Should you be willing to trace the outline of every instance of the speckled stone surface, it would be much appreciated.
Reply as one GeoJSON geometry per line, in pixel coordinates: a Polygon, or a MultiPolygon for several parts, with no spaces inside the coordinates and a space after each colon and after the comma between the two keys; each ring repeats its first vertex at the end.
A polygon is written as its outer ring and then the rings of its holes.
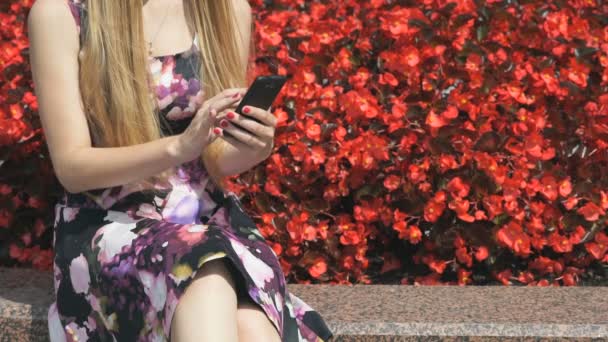
{"type": "MultiPolygon", "coordinates": [[[[428,286],[394,285],[359,285],[349,286],[288,284],[289,290],[314,307],[325,319],[336,335],[333,341],[545,341],[608,341],[608,287],[518,287],[496,286],[428,286]]],[[[52,301],[52,273],[26,269],[14,269],[0,268],[0,341],[49,341],[46,320],[47,309],[52,301]]]]}
{"type": "Polygon", "coordinates": [[[48,341],[47,310],[53,299],[53,285],[51,272],[43,272],[31,269],[16,269],[0,268],[0,342],[48,341]]]}
{"type": "Polygon", "coordinates": [[[532,287],[484,286],[421,286],[399,285],[365,285],[343,286],[321,285],[310,286],[290,285],[290,289],[325,316],[340,341],[437,341],[442,340],[475,341],[608,341],[608,287],[532,287]]]}

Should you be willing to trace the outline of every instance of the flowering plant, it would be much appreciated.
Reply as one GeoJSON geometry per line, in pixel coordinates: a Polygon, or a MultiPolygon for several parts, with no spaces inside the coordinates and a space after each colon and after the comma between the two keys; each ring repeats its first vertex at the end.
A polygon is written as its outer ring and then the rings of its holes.
{"type": "MultiPolygon", "coordinates": [[[[288,74],[290,78],[273,109],[279,120],[274,151],[267,161],[230,182],[232,190],[243,194],[243,201],[279,258],[291,282],[439,284],[485,284],[568,285],[605,283],[608,260],[608,177],[608,18],[608,3],[578,0],[561,1],[437,0],[346,0],[340,1],[250,0],[255,13],[256,74],[288,74]]],[[[0,164],[0,263],[51,266],[49,203],[53,201],[56,185],[35,113],[37,109],[26,59],[28,43],[24,33],[25,13],[34,0],[13,0],[0,4],[0,164]]]]}
{"type": "Polygon", "coordinates": [[[256,214],[260,227],[282,259],[285,272],[298,282],[327,281],[342,283],[489,284],[570,285],[605,281],[608,244],[606,213],[608,206],[607,152],[608,84],[608,5],[591,1],[423,1],[370,0],[320,1],[255,1],[258,72],[291,75],[275,112],[280,121],[275,151],[268,160],[236,183],[247,195],[245,204],[256,214]]]}
{"type": "Polygon", "coordinates": [[[51,246],[52,232],[50,228],[51,204],[61,191],[53,174],[37,113],[37,103],[34,94],[27,54],[29,45],[25,30],[26,15],[34,0],[0,2],[0,189],[0,265],[19,265],[28,264],[45,270],[52,266],[52,251],[51,246]]]}

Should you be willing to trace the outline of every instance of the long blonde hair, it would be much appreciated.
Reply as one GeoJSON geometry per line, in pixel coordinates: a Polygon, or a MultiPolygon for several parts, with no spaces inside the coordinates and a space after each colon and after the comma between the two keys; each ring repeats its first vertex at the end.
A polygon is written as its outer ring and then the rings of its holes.
{"type": "MultiPolygon", "coordinates": [[[[96,146],[115,147],[143,143],[163,137],[160,127],[158,111],[150,87],[148,52],[144,39],[143,20],[143,0],[114,1],[100,0],[86,0],[86,28],[82,44],[83,54],[80,59],[80,89],[93,141],[96,146]]],[[[224,89],[232,87],[245,87],[250,77],[250,65],[254,44],[250,44],[248,63],[244,65],[240,56],[240,37],[232,0],[184,0],[184,10],[189,27],[196,33],[200,56],[200,80],[207,99],[224,89]]],[[[170,169],[141,182],[151,184],[166,179],[174,170],[170,169]]],[[[209,164],[205,166],[217,187],[223,185],[223,181],[209,164]]],[[[201,151],[201,163],[205,153],[201,151]]]]}

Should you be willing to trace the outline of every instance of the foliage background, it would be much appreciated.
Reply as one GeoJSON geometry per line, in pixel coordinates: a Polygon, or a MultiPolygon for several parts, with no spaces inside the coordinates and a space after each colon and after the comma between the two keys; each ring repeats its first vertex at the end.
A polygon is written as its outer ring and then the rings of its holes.
{"type": "MultiPolygon", "coordinates": [[[[280,121],[273,156],[255,168],[232,181],[232,189],[243,196],[243,202],[278,255],[289,282],[310,283],[494,284],[515,285],[606,285],[608,264],[608,177],[608,4],[601,0],[500,1],[496,0],[429,0],[413,1],[379,0],[310,1],[298,0],[250,0],[256,19],[257,73],[289,74],[290,80],[273,108],[280,121]]],[[[40,126],[28,62],[26,15],[34,0],[7,0],[0,4],[0,265],[50,269],[52,265],[52,207],[62,190],[53,173],[40,126]]]]}

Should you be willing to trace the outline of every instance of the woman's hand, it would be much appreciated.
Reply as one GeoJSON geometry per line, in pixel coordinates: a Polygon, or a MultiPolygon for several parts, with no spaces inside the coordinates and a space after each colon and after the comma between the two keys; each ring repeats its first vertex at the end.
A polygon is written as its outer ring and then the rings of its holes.
{"type": "Polygon", "coordinates": [[[220,128],[229,134],[223,134],[223,139],[227,141],[236,147],[240,148],[242,147],[251,149],[257,152],[270,152],[273,146],[276,124],[277,126],[277,119],[271,112],[257,107],[245,106],[243,109],[243,115],[239,115],[233,111],[227,111],[218,117],[220,128]],[[252,119],[258,120],[258,122],[252,119]]]}
{"type": "MultiPolygon", "coordinates": [[[[191,161],[201,154],[204,148],[215,140],[222,133],[220,128],[216,127],[218,113],[225,112],[234,108],[244,93],[240,88],[232,88],[225,90],[204,102],[193,118],[189,125],[178,137],[176,150],[179,159],[185,161],[191,161]]],[[[204,96],[202,91],[197,96],[197,103],[201,102],[204,96]]]]}

